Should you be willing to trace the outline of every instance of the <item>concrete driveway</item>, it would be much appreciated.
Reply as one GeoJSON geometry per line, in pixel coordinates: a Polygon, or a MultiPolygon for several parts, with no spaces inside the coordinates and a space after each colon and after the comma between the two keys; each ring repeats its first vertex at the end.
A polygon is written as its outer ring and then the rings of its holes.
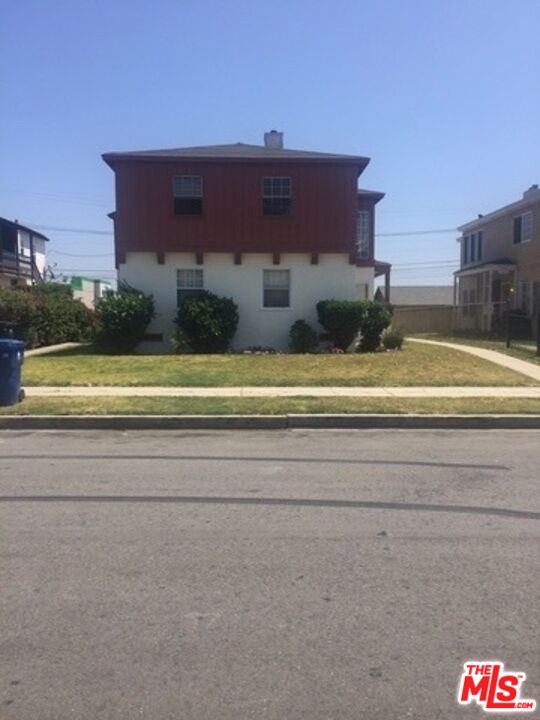
{"type": "Polygon", "coordinates": [[[413,718],[420,720],[486,717],[477,707],[459,707],[454,698],[463,663],[469,659],[499,659],[528,675],[523,695],[540,700],[540,498],[538,490],[538,431],[130,432],[0,432],[0,716],[1,720],[201,719],[338,720],[413,718]]]}

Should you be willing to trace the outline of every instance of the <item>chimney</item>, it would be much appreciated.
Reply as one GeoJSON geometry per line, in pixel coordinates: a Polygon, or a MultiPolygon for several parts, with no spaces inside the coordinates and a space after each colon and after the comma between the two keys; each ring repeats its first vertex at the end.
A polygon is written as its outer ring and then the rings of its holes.
{"type": "Polygon", "coordinates": [[[266,149],[283,149],[283,133],[275,130],[270,130],[272,131],[264,133],[264,145],[266,149]]]}
{"type": "Polygon", "coordinates": [[[523,199],[532,198],[539,194],[540,197],[540,192],[538,184],[534,184],[530,186],[530,188],[523,193],[523,199]]]}

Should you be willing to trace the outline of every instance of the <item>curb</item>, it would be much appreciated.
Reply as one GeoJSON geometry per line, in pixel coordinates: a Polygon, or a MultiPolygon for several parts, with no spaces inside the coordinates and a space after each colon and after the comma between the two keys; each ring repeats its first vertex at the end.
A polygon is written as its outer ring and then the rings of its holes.
{"type": "Polygon", "coordinates": [[[290,414],[286,415],[223,415],[145,416],[127,415],[105,416],[93,415],[54,416],[50,415],[18,416],[0,416],[0,430],[202,430],[274,430],[297,429],[504,429],[540,429],[540,415],[436,415],[342,414],[338,415],[324,414],[290,414]]]}

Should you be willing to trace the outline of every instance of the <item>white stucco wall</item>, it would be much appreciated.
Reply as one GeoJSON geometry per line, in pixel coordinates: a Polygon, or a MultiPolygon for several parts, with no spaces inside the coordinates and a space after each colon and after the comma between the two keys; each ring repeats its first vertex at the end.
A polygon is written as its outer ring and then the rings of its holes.
{"type": "Polygon", "coordinates": [[[177,270],[194,268],[203,269],[204,288],[219,295],[233,298],[239,307],[240,322],[233,343],[233,349],[240,350],[253,345],[271,346],[277,349],[287,349],[290,325],[297,319],[303,319],[322,331],[317,322],[316,303],[324,299],[364,299],[373,297],[373,268],[356,268],[345,254],[321,254],[317,265],[311,265],[309,254],[281,254],[281,264],[274,267],[270,254],[244,254],[241,265],[235,265],[231,254],[204,254],[204,265],[196,265],[194,253],[166,253],[164,265],[158,264],[155,253],[127,253],[126,262],[119,266],[118,281],[125,281],[144,292],[153,294],[156,305],[156,318],[148,329],[148,333],[163,333],[164,343],[144,343],[140,350],[148,352],[160,352],[171,349],[170,339],[174,330],[173,322],[176,312],[176,292],[177,270]],[[263,269],[278,270],[290,269],[291,279],[291,308],[263,308],[263,269]]]}

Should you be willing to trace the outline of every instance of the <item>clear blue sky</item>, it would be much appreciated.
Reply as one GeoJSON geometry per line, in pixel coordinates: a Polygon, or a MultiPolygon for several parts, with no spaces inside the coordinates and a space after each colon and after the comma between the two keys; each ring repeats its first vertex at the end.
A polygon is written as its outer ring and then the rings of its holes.
{"type": "MultiPolygon", "coordinates": [[[[540,0],[273,0],[35,0],[3,0],[0,4],[0,216],[42,225],[111,231],[106,213],[114,208],[113,174],[99,156],[106,151],[236,142],[260,143],[265,129],[281,129],[288,147],[361,154],[373,158],[360,183],[388,194],[379,206],[378,233],[450,228],[519,197],[529,185],[540,180],[540,0]]],[[[395,263],[394,284],[451,282],[451,266],[400,268],[400,264],[458,260],[454,233],[379,238],[376,257],[395,263]]],[[[112,237],[50,231],[50,260],[67,270],[112,276],[112,237]],[[105,255],[92,258],[75,258],[61,253],[105,255]]]]}

